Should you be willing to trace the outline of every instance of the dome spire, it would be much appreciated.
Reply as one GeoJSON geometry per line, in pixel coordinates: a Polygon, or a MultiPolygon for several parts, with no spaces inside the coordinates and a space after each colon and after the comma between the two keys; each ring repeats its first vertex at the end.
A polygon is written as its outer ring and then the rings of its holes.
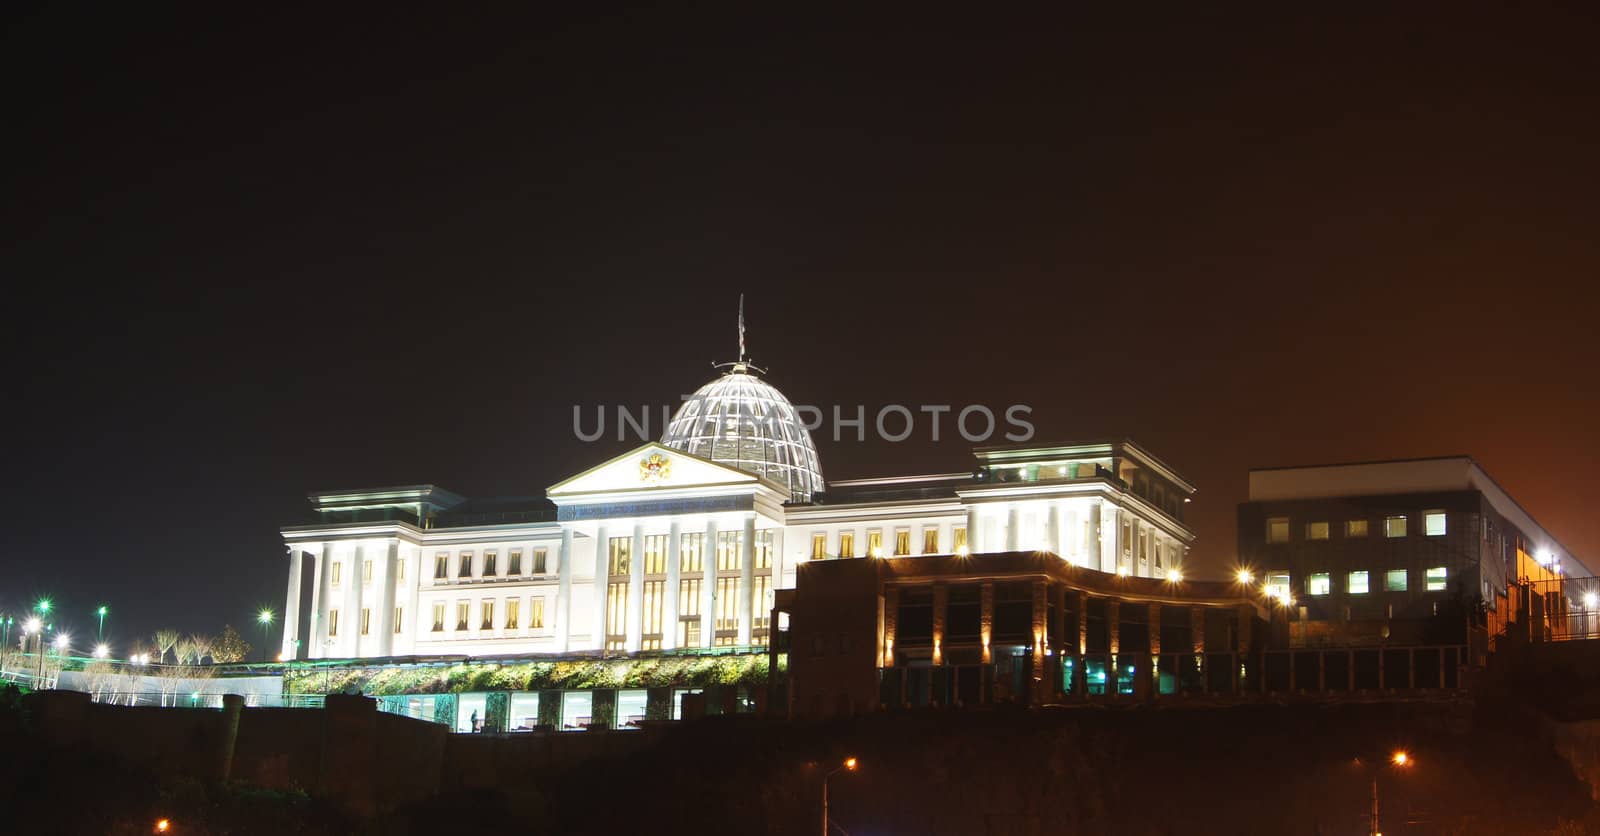
{"type": "Polygon", "coordinates": [[[729,363],[721,363],[713,362],[712,367],[717,369],[728,368],[731,373],[743,373],[754,372],[760,374],[766,374],[766,370],[754,365],[747,356],[746,341],[746,329],[744,315],[744,296],[742,292],[739,296],[738,317],[737,321],[738,329],[738,342],[739,352],[737,361],[729,363]]]}
{"type": "Polygon", "coordinates": [[[742,292],[739,297],[738,323],[739,345],[739,362],[744,363],[746,359],[745,324],[744,317],[744,295],[742,292]]]}

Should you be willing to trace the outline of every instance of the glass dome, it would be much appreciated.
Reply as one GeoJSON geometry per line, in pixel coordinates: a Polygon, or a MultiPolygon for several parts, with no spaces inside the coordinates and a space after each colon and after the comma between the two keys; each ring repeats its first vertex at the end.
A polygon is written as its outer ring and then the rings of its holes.
{"type": "Polygon", "coordinates": [[[661,444],[771,479],[789,488],[792,501],[805,502],[824,487],[818,456],[809,434],[790,402],[779,391],[753,374],[747,363],[736,363],[728,373],[698,389],[676,412],[661,440],[661,444]]]}

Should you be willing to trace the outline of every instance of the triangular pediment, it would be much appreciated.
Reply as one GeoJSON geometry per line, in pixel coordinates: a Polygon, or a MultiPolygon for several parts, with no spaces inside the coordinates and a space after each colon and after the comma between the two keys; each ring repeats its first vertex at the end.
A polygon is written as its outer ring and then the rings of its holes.
{"type": "Polygon", "coordinates": [[[552,498],[599,493],[658,489],[669,490],[707,486],[730,485],[751,485],[764,481],[750,473],[655,443],[648,443],[549,487],[546,495],[552,498]]]}

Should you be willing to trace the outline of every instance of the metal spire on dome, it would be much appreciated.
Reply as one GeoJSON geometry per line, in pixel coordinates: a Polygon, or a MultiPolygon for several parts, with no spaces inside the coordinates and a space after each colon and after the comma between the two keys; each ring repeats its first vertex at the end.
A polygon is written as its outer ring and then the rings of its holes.
{"type": "Polygon", "coordinates": [[[744,295],[742,292],[739,297],[738,327],[739,341],[739,363],[745,362],[746,356],[745,328],[744,313],[744,295]]]}
{"type": "Polygon", "coordinates": [[[730,369],[730,373],[745,373],[753,371],[759,374],[766,374],[767,370],[754,365],[747,356],[746,341],[746,329],[744,315],[744,296],[742,292],[739,297],[738,318],[738,331],[739,351],[738,360],[730,363],[712,363],[712,367],[718,369],[726,368],[730,369]]]}

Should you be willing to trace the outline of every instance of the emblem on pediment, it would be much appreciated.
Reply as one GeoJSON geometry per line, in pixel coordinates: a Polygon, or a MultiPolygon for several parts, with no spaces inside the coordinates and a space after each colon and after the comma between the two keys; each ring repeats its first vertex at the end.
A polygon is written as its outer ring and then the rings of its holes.
{"type": "Polygon", "coordinates": [[[657,452],[640,461],[640,480],[649,484],[659,483],[669,478],[671,467],[671,460],[657,452]]]}

